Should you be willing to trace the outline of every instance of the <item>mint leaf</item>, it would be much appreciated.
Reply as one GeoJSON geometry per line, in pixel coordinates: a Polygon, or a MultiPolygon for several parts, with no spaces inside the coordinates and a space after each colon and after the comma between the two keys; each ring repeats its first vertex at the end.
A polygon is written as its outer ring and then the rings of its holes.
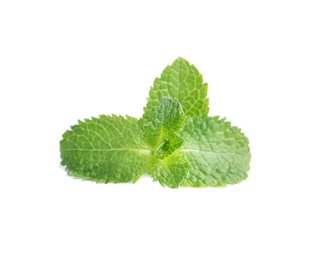
{"type": "Polygon", "coordinates": [[[183,58],[179,57],[173,62],[171,66],[167,66],[162,73],[160,78],[156,78],[153,85],[150,89],[148,101],[146,106],[144,109],[144,116],[157,108],[160,101],[163,97],[170,98],[177,98],[181,105],[186,116],[207,115],[209,110],[209,100],[206,98],[207,94],[207,84],[203,83],[202,76],[196,68],[183,58]]]}
{"type": "Polygon", "coordinates": [[[78,125],[72,126],[70,130],[66,131],[63,136],[63,140],[60,143],[60,148],[62,161],[61,165],[66,165],[70,175],[77,177],[106,183],[111,182],[117,183],[122,182],[136,181],[142,174],[146,172],[147,157],[150,155],[150,151],[142,139],[143,135],[143,130],[139,127],[137,119],[131,117],[111,116],[102,115],[98,118],[86,119],[84,122],[80,121],[78,125]]]}
{"type": "Polygon", "coordinates": [[[171,154],[174,150],[182,145],[183,141],[175,132],[179,130],[183,124],[184,118],[184,113],[180,104],[177,99],[162,98],[157,108],[151,111],[151,113],[144,118],[144,138],[146,142],[151,148],[155,150],[155,154],[157,158],[162,159],[167,156],[171,154]]]}
{"type": "Polygon", "coordinates": [[[243,134],[239,128],[233,126],[228,122],[218,117],[187,117],[180,135],[184,140],[183,146],[176,151],[185,155],[189,162],[189,174],[182,184],[182,186],[202,187],[213,186],[224,186],[227,184],[235,184],[247,178],[247,173],[249,169],[250,156],[250,151],[247,137],[243,134]]]}
{"type": "Polygon", "coordinates": [[[149,161],[148,168],[150,174],[155,180],[159,181],[162,186],[167,186],[171,188],[175,188],[179,187],[184,180],[188,173],[189,165],[187,158],[181,153],[174,152],[173,154],[167,157],[162,160],[155,158],[154,157],[149,161]]]}
{"type": "Polygon", "coordinates": [[[183,139],[178,136],[177,132],[182,127],[184,120],[184,113],[180,104],[176,98],[172,99],[168,98],[162,98],[159,103],[157,108],[153,109],[149,114],[145,115],[143,119],[144,139],[153,151],[152,156],[147,165],[148,171],[155,180],[160,182],[162,186],[167,186],[173,188],[177,188],[183,181],[187,175],[189,166],[187,158],[183,155],[179,153],[174,153],[175,149],[180,147],[183,143],[183,139]]]}
{"type": "Polygon", "coordinates": [[[102,115],[98,118],[87,119],[83,122],[81,121],[63,134],[63,138],[60,143],[60,147],[62,162],[70,175],[84,179],[93,180],[99,182],[135,182],[143,173],[148,173],[163,186],[174,188],[181,186],[200,187],[214,187],[237,183],[247,178],[251,156],[247,138],[240,129],[217,117],[208,117],[207,84],[203,83],[202,76],[195,67],[182,58],[178,58],[162,72],[161,78],[157,78],[150,90],[147,106],[144,109],[144,116],[139,120],[131,117],[111,116],[102,115]]]}

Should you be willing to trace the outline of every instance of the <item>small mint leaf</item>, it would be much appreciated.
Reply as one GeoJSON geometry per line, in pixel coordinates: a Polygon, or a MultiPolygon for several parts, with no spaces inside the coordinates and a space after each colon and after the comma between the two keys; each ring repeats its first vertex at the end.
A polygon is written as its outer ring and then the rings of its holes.
{"type": "Polygon", "coordinates": [[[159,181],[162,186],[167,186],[171,188],[176,188],[180,186],[185,179],[188,173],[189,167],[190,167],[187,158],[182,153],[175,152],[162,160],[153,157],[149,162],[148,167],[149,172],[154,179],[154,180],[159,181]]]}
{"type": "Polygon", "coordinates": [[[157,108],[150,112],[151,113],[144,117],[143,121],[144,133],[144,138],[146,142],[155,152],[156,158],[162,159],[167,156],[171,154],[174,150],[182,145],[183,141],[176,133],[183,125],[184,117],[184,113],[180,104],[177,99],[162,98],[157,108]]]}

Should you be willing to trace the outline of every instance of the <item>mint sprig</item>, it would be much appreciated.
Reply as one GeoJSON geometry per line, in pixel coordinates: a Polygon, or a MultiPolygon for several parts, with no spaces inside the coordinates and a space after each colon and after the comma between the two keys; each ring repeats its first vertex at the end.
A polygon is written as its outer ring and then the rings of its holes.
{"type": "Polygon", "coordinates": [[[207,84],[203,83],[202,76],[195,67],[182,58],[178,58],[163,71],[160,78],[156,78],[150,90],[147,104],[142,118],[138,120],[132,117],[127,117],[102,115],[97,118],[88,119],[79,122],[64,133],[60,145],[62,165],[66,166],[68,174],[76,177],[105,183],[136,182],[142,174],[147,173],[151,175],[155,181],[159,181],[161,185],[176,188],[180,186],[201,187],[213,186],[214,187],[237,183],[245,179],[249,170],[250,154],[247,137],[239,129],[223,119],[208,116],[207,84]]]}

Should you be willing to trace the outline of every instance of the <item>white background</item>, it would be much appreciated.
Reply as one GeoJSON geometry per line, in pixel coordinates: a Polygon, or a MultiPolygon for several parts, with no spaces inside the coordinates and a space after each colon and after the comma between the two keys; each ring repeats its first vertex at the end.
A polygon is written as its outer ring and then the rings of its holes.
{"type": "Polygon", "coordinates": [[[324,1],[138,1],[4,1],[0,1],[0,163],[0,259],[253,259],[325,259],[325,215],[324,211],[325,185],[324,146],[325,28],[324,1]],[[178,56],[185,58],[199,69],[209,86],[210,115],[221,115],[240,127],[250,140],[252,158],[249,178],[240,184],[223,188],[180,188],[175,190],[163,188],[148,177],[142,178],[135,184],[99,184],[70,178],[60,165],[59,142],[63,133],[79,120],[102,114],[119,114],[140,117],[152,82],[178,56]]]}

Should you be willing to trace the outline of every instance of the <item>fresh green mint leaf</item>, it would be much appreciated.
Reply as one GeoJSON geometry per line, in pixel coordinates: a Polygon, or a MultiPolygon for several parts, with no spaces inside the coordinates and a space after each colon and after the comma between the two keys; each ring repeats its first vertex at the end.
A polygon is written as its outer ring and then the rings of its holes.
{"type": "Polygon", "coordinates": [[[144,116],[138,120],[132,117],[110,116],[102,115],[97,118],[87,119],[79,122],[64,133],[60,145],[62,165],[66,166],[69,175],[84,179],[107,183],[134,182],[144,173],[148,173],[163,186],[174,188],[181,186],[188,187],[215,187],[238,183],[247,178],[251,156],[247,137],[239,129],[223,119],[208,116],[209,104],[207,97],[207,84],[203,83],[202,76],[194,66],[182,58],[178,58],[162,72],[161,77],[156,79],[150,90],[147,105],[144,109],[144,116]]]}
{"type": "Polygon", "coordinates": [[[189,165],[188,160],[185,155],[175,152],[173,154],[161,160],[154,157],[150,160],[148,166],[148,170],[150,174],[154,179],[154,180],[159,181],[162,186],[167,186],[171,188],[175,188],[179,187],[186,177],[188,173],[189,165]]]}
{"type": "Polygon", "coordinates": [[[226,184],[235,184],[247,178],[247,173],[249,169],[250,156],[250,151],[247,137],[243,134],[239,128],[233,126],[228,122],[218,117],[203,117],[197,116],[195,117],[189,117],[185,120],[183,128],[180,135],[184,140],[184,144],[176,151],[186,156],[189,162],[189,172],[187,177],[182,184],[182,186],[200,187],[217,186],[226,186],[226,184]]]}
{"type": "Polygon", "coordinates": [[[137,119],[131,117],[111,116],[102,115],[98,118],[86,119],[84,122],[80,121],[78,125],[72,126],[71,129],[65,132],[60,143],[60,148],[62,161],[62,165],[66,165],[70,175],[77,177],[106,183],[111,182],[117,183],[135,181],[146,171],[147,158],[151,153],[143,139],[143,130],[139,127],[137,119]]]}
{"type": "Polygon", "coordinates": [[[157,108],[151,111],[151,112],[148,116],[144,117],[144,138],[147,143],[155,152],[156,158],[162,159],[167,156],[171,154],[174,150],[182,145],[183,141],[176,133],[183,125],[184,117],[184,113],[180,104],[177,99],[162,98],[157,108]]]}
{"type": "Polygon", "coordinates": [[[144,109],[144,116],[157,108],[160,101],[163,97],[170,98],[177,98],[181,105],[186,116],[207,115],[209,110],[209,101],[207,98],[207,90],[208,86],[205,82],[204,84],[202,76],[196,68],[183,58],[179,57],[173,62],[171,66],[167,66],[161,74],[160,78],[156,78],[153,85],[150,89],[148,101],[146,106],[144,109]]]}

